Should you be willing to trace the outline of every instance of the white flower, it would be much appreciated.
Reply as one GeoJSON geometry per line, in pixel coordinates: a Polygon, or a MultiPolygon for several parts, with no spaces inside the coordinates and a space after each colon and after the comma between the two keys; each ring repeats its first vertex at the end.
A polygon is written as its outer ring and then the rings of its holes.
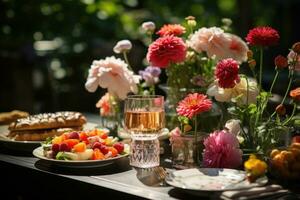
{"type": "Polygon", "coordinates": [[[248,47],[242,39],[235,35],[229,33],[225,33],[221,28],[215,27],[208,28],[204,27],[205,28],[201,28],[194,33],[187,42],[188,46],[198,52],[203,52],[203,51],[207,53],[208,57],[216,56],[216,59],[219,60],[227,58],[232,58],[238,62],[242,62],[247,60],[247,55],[248,47]]]}
{"type": "Polygon", "coordinates": [[[118,42],[116,42],[118,43],[114,46],[113,51],[118,54],[121,53],[123,53],[125,51],[129,51],[132,47],[132,45],[130,41],[128,40],[122,40],[118,42]]]}
{"type": "MultiPolygon", "coordinates": [[[[246,78],[242,77],[239,83],[234,87],[225,89],[218,86],[218,82],[216,81],[208,87],[207,94],[210,96],[214,96],[217,101],[222,102],[231,102],[229,101],[235,102],[240,105],[245,105],[247,102],[247,83],[246,78]]],[[[248,104],[252,103],[256,103],[256,98],[259,92],[258,89],[256,81],[254,79],[248,78],[249,85],[248,98],[248,104]]]]}
{"type": "Polygon", "coordinates": [[[126,67],[129,66],[122,60],[113,56],[111,57],[107,57],[104,59],[98,60],[94,60],[89,71],[89,74],[85,85],[86,89],[90,92],[95,92],[98,86],[103,88],[107,88],[109,93],[116,96],[121,99],[125,99],[129,92],[137,93],[138,91],[137,85],[140,79],[140,76],[136,75],[126,67]]]}
{"type": "Polygon", "coordinates": [[[156,27],[154,22],[150,21],[146,22],[145,21],[142,25],[142,29],[143,28],[145,32],[153,32],[154,31],[156,27]]]}
{"type": "Polygon", "coordinates": [[[225,125],[225,128],[231,133],[237,136],[240,132],[241,129],[240,124],[240,120],[232,119],[230,120],[228,120],[225,125]]]}

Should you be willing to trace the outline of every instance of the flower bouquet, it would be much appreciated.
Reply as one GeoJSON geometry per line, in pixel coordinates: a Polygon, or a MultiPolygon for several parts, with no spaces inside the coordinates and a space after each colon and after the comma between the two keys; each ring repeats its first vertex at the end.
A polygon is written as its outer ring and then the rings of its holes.
{"type": "Polygon", "coordinates": [[[294,78],[295,71],[299,70],[299,63],[300,43],[294,44],[288,56],[286,57],[279,55],[274,59],[275,69],[276,72],[270,88],[266,90],[262,87],[263,71],[263,59],[264,51],[269,47],[277,44],[279,40],[279,35],[277,31],[270,27],[258,27],[249,31],[246,39],[248,43],[253,49],[259,53],[259,61],[258,70],[255,70],[256,62],[252,51],[248,51],[248,64],[253,74],[251,78],[243,74],[239,74],[239,63],[233,59],[225,59],[218,62],[216,66],[215,76],[216,80],[210,85],[207,93],[215,98],[218,102],[229,102],[228,112],[232,117],[231,123],[235,124],[239,130],[237,134],[243,149],[248,149],[253,152],[264,154],[273,147],[284,146],[288,141],[289,127],[293,126],[295,120],[294,116],[299,102],[299,94],[298,89],[290,91],[291,87],[294,78]],[[285,70],[288,70],[288,86],[283,98],[275,110],[270,112],[267,108],[270,99],[273,95],[273,88],[276,83],[279,74],[285,70]],[[285,105],[289,91],[291,98],[291,103],[293,107],[292,111],[289,116],[286,112],[285,105]]]}

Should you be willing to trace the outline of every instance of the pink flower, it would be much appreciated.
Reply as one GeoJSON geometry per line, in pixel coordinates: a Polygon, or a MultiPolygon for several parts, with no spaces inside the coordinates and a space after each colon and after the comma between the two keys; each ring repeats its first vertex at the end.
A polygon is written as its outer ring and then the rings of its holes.
{"type": "Polygon", "coordinates": [[[170,35],[179,36],[183,34],[184,32],[185,34],[185,28],[179,24],[167,24],[165,25],[156,33],[162,37],[163,36],[170,35]]]}
{"type": "Polygon", "coordinates": [[[96,103],[96,107],[99,108],[100,108],[100,115],[103,116],[108,116],[112,114],[113,110],[110,99],[110,97],[109,93],[107,93],[103,96],[102,96],[100,100],[96,103]]]}
{"type": "Polygon", "coordinates": [[[121,99],[125,99],[129,92],[138,93],[137,82],[138,84],[141,76],[135,75],[127,68],[127,64],[122,60],[113,56],[112,57],[108,57],[104,59],[98,60],[93,61],[93,63],[89,71],[89,74],[85,85],[86,89],[90,92],[95,92],[98,86],[103,88],[107,88],[109,93],[116,96],[121,99]]]}
{"type": "Polygon", "coordinates": [[[240,62],[247,61],[247,55],[248,47],[242,39],[237,36],[232,34],[226,33],[221,29],[216,27],[206,28],[204,27],[195,32],[187,42],[188,46],[198,52],[206,52],[208,57],[216,56],[217,60],[228,58],[232,58],[240,62]]]}
{"type": "Polygon", "coordinates": [[[218,62],[217,67],[216,65],[215,75],[218,81],[219,86],[223,88],[233,88],[240,80],[238,73],[239,71],[239,67],[238,62],[230,58],[227,59],[224,59],[218,62]]]}
{"type": "Polygon", "coordinates": [[[276,45],[278,42],[280,37],[277,31],[271,27],[257,27],[252,29],[251,29],[247,35],[246,40],[251,46],[269,46],[276,45]]]}
{"type": "Polygon", "coordinates": [[[293,67],[292,71],[293,70],[300,71],[300,54],[296,54],[295,52],[291,50],[288,55],[288,57],[287,55],[288,61],[290,65],[290,67],[293,67]]]}
{"type": "Polygon", "coordinates": [[[209,137],[204,140],[204,144],[205,148],[203,154],[203,163],[205,167],[220,168],[238,168],[242,163],[242,152],[239,147],[239,142],[235,135],[232,134],[226,131],[222,130],[223,131],[216,131],[210,134],[209,137]]]}
{"type": "Polygon", "coordinates": [[[188,117],[189,119],[193,118],[193,116],[203,112],[209,111],[211,108],[212,107],[212,103],[210,99],[208,99],[206,95],[201,94],[197,93],[192,93],[194,94],[190,94],[181,101],[179,103],[176,110],[179,115],[188,117]]]}
{"type": "Polygon", "coordinates": [[[186,47],[184,42],[181,38],[174,36],[165,36],[160,38],[155,41],[149,46],[147,56],[147,60],[154,66],[164,68],[168,67],[170,63],[176,63],[184,61],[186,54],[186,47]]]}

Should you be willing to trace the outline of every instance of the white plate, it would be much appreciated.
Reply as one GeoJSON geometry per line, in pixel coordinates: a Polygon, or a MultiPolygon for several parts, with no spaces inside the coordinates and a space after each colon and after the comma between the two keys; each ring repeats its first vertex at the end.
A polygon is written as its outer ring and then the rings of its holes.
{"type": "MultiPolygon", "coordinates": [[[[36,148],[40,146],[42,141],[17,141],[12,139],[8,137],[7,136],[9,132],[7,124],[3,126],[0,126],[0,145],[2,145],[6,148],[8,149],[20,151],[31,152],[36,148]]],[[[88,122],[84,125],[83,129],[86,130],[95,128],[97,125],[98,124],[88,122]]]]}
{"type": "Polygon", "coordinates": [[[170,172],[166,178],[166,181],[168,184],[178,188],[189,190],[198,191],[220,191],[233,190],[237,190],[255,187],[265,185],[268,181],[267,177],[263,177],[258,179],[253,183],[249,183],[245,178],[247,172],[238,170],[221,168],[193,168],[191,169],[181,170],[170,172]]]}
{"type": "Polygon", "coordinates": [[[76,168],[80,168],[93,167],[104,166],[109,165],[120,159],[128,156],[128,154],[120,155],[119,156],[103,160],[67,160],[69,161],[63,160],[58,160],[45,157],[43,153],[43,148],[41,147],[39,147],[33,150],[33,155],[38,158],[45,161],[49,162],[54,165],[58,166],[76,168]]]}

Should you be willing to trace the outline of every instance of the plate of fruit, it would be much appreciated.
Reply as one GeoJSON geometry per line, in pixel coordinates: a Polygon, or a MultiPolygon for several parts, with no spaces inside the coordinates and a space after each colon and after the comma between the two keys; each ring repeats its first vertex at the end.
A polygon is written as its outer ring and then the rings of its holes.
{"type": "Polygon", "coordinates": [[[121,158],[128,156],[129,152],[129,145],[118,141],[118,138],[116,137],[109,136],[109,131],[106,129],[95,129],[91,130],[67,132],[61,135],[48,140],[39,147],[33,151],[33,155],[39,159],[51,162],[53,164],[66,167],[84,167],[103,166],[111,164],[115,161],[121,158]]]}

